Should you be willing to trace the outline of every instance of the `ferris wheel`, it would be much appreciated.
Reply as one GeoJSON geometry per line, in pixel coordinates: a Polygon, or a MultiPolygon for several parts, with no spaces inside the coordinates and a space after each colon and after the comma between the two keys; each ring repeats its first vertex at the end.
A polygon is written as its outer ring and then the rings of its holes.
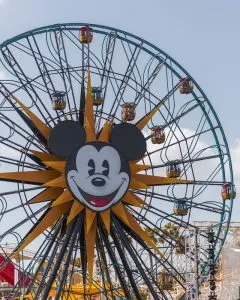
{"type": "MultiPolygon", "coordinates": [[[[2,78],[0,82],[0,124],[1,128],[0,161],[1,198],[0,207],[0,245],[17,235],[17,247],[6,257],[6,261],[19,258],[26,247],[31,247],[37,253],[22,269],[25,275],[19,278],[12,290],[13,295],[23,294],[36,299],[86,299],[91,296],[101,294],[108,299],[135,299],[143,299],[148,294],[155,299],[172,299],[171,292],[175,283],[184,290],[186,282],[184,264],[186,250],[184,240],[187,229],[196,229],[195,220],[216,220],[215,253],[216,260],[226,237],[220,234],[222,227],[226,228],[230,221],[233,201],[235,194],[230,153],[221,124],[209,100],[194,79],[173,59],[157,47],[142,39],[126,32],[105,26],[80,24],[59,24],[35,29],[8,40],[0,45],[0,55],[2,78]]],[[[200,249],[203,269],[208,259],[204,249],[200,249]]],[[[2,262],[0,268],[5,268],[2,262]]]]}

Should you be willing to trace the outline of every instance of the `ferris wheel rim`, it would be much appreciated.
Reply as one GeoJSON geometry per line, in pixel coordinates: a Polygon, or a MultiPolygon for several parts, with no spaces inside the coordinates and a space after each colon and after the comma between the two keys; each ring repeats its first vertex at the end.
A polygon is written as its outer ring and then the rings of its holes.
{"type": "MultiPolygon", "coordinates": [[[[45,33],[51,31],[59,30],[59,28],[63,27],[63,30],[71,30],[73,29],[77,31],[80,26],[86,25],[94,27],[108,29],[106,30],[116,31],[141,41],[164,55],[172,62],[186,75],[193,81],[197,88],[206,100],[218,123],[220,131],[225,142],[224,146],[226,147],[229,167],[230,167],[230,171],[232,178],[232,182],[233,184],[232,167],[231,162],[231,158],[229,150],[223,130],[220,121],[217,116],[214,109],[212,107],[210,102],[204,93],[194,79],[173,59],[166,53],[160,49],[148,42],[136,36],[120,30],[110,27],[92,24],[82,23],[67,23],[65,24],[56,24],[42,27],[26,32],[6,41],[0,45],[1,50],[5,46],[13,43],[28,36],[32,35],[45,33]],[[71,26],[77,26],[78,28],[74,28],[71,26]],[[46,30],[49,29],[51,30],[46,30]]],[[[220,149],[218,137],[214,135],[215,131],[213,126],[211,122],[210,122],[213,134],[215,138],[216,144],[218,144],[218,149],[221,153],[221,147],[220,149]]],[[[227,220],[224,220],[224,214],[222,214],[221,226],[219,226],[219,234],[223,224],[223,220],[225,224],[227,220]]],[[[180,74],[179,74],[173,69],[171,69],[178,78],[181,78],[180,74]]],[[[231,216],[231,212],[228,215],[228,224],[229,226],[231,216]]],[[[230,200],[231,206],[231,210],[232,210],[233,199],[230,200]]],[[[157,58],[152,51],[150,55],[154,55],[155,58],[157,58]]],[[[225,202],[222,203],[223,209],[225,205],[225,202]]],[[[226,235],[222,242],[223,245],[226,235]]],[[[222,168],[222,172],[226,169],[222,168]]],[[[106,31],[103,33],[107,35],[106,31]]],[[[218,157],[222,160],[221,156],[218,157]]],[[[195,99],[198,99],[197,95],[195,99]]],[[[220,250],[218,254],[219,256],[220,250]]],[[[96,32],[99,33],[101,32],[96,32]]],[[[227,235],[227,230],[226,233],[227,235]]],[[[205,111],[201,108],[205,112],[205,111]]]]}
{"type": "MultiPolygon", "coordinates": [[[[230,174],[230,178],[232,185],[234,185],[234,181],[232,164],[230,152],[226,137],[223,128],[215,110],[212,105],[210,101],[195,79],[173,58],[167,53],[150,42],[134,34],[127,32],[127,31],[104,25],[82,22],[76,22],[70,23],[59,23],[38,27],[34,29],[24,32],[4,41],[4,42],[0,44],[1,51],[3,47],[11,44],[32,35],[37,35],[49,32],[53,32],[60,29],[65,30],[74,30],[78,31],[80,26],[86,26],[91,27],[95,32],[107,35],[110,32],[99,31],[102,29],[107,31],[120,33],[126,36],[137,40],[155,50],[160,54],[164,55],[168,59],[184,73],[186,77],[190,78],[207,103],[216,120],[222,137],[224,142],[224,146],[226,149],[226,155],[228,158],[228,162],[230,174]]],[[[228,221],[224,220],[224,214],[222,217],[217,236],[220,236],[221,226],[227,223],[227,228],[229,227],[233,206],[233,199],[230,199],[230,211],[228,221]]],[[[201,108],[207,118],[212,130],[216,143],[218,147],[219,154],[221,154],[221,148],[219,142],[218,136],[216,135],[215,130],[210,118],[209,118],[203,107],[201,108]]],[[[179,78],[182,76],[172,67],[168,64],[168,68],[179,78]]],[[[150,50],[142,48],[146,51],[152,56],[161,61],[160,57],[159,57],[150,50]]],[[[127,41],[135,45],[138,45],[131,40],[126,38],[127,41]]],[[[221,168],[223,174],[223,178],[225,178],[224,167],[221,168]]],[[[223,166],[223,158],[219,155],[220,160],[223,166]]],[[[223,245],[226,238],[227,230],[222,243],[223,245]]],[[[223,202],[223,210],[225,206],[225,202],[223,202]]],[[[196,99],[198,102],[198,98],[196,95],[196,99]]],[[[118,35],[117,37],[121,39],[118,35]]],[[[221,253],[219,252],[217,256],[221,253]]]]}

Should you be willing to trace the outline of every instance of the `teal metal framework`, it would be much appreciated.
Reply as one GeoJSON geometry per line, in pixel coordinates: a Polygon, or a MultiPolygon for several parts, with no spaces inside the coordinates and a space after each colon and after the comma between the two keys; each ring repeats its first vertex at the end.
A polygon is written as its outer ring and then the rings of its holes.
{"type": "MultiPolygon", "coordinates": [[[[180,235],[184,236],[184,230],[189,226],[194,227],[191,217],[191,211],[197,209],[211,213],[218,217],[215,247],[217,260],[226,237],[227,229],[222,236],[222,226],[228,229],[233,206],[233,199],[221,202],[217,201],[199,200],[209,187],[218,189],[220,198],[220,189],[223,183],[227,182],[234,188],[232,164],[228,145],[221,123],[208,98],[194,79],[185,69],[166,53],[154,45],[145,40],[127,32],[106,26],[82,23],[67,23],[47,26],[28,31],[4,42],[0,46],[0,60],[3,70],[11,77],[0,81],[0,124],[9,129],[9,135],[0,137],[3,145],[22,153],[20,158],[0,157],[2,164],[17,166],[18,170],[27,168],[38,169],[43,167],[29,162],[25,154],[31,146],[41,149],[42,145],[26,129],[22,147],[12,139],[18,128],[13,118],[14,113],[9,104],[9,97],[13,94],[22,94],[30,99],[28,106],[38,113],[51,127],[63,117],[58,111],[54,114],[49,111],[49,105],[43,100],[42,93],[51,100],[51,94],[57,90],[57,79],[62,82],[61,86],[67,95],[67,109],[64,114],[75,120],[79,115],[78,94],[77,85],[83,89],[88,65],[91,65],[91,72],[96,78],[100,78],[105,97],[109,95],[116,97],[114,101],[110,101],[100,110],[96,109],[95,115],[100,128],[101,121],[113,115],[120,121],[119,111],[121,104],[125,103],[124,94],[129,88],[128,95],[135,92],[134,101],[141,113],[145,114],[158,103],[162,102],[164,112],[159,111],[159,117],[164,120],[163,128],[167,131],[168,141],[160,148],[148,151],[148,161],[151,165],[152,174],[168,166],[171,160],[167,151],[174,150],[174,144],[179,145],[180,158],[177,162],[183,167],[182,178],[189,179],[190,174],[194,177],[192,190],[186,185],[185,196],[179,197],[174,190],[167,189],[164,195],[155,189],[150,192],[140,190],[135,192],[144,198],[148,204],[148,209],[137,210],[131,208],[132,212],[142,225],[151,229],[156,228],[163,232],[166,222],[176,224],[179,228],[180,235]],[[161,210],[155,203],[156,199],[162,200],[168,203],[176,203],[180,198],[188,203],[189,214],[186,218],[174,216],[173,212],[161,210]],[[176,98],[180,78],[190,78],[195,88],[188,99],[176,110],[179,103],[176,98]],[[96,49],[90,45],[81,45],[77,39],[77,34],[82,26],[92,27],[94,38],[99,37],[96,49]],[[214,161],[216,169],[203,180],[198,180],[195,176],[194,164],[206,161],[214,161]],[[183,118],[193,115],[192,120],[197,117],[193,114],[197,109],[199,122],[189,137],[182,131],[180,123],[183,118]],[[127,63],[125,72],[112,69],[114,58],[117,54],[121,64],[123,56],[127,63]],[[152,87],[159,80],[166,82],[166,95],[159,97],[156,86],[152,87]],[[71,53],[71,45],[79,51],[79,64],[70,65],[71,53]],[[209,146],[198,150],[200,139],[206,135],[209,146]],[[32,74],[24,70],[24,64],[32,71],[34,66],[29,63],[31,57],[35,62],[36,72],[32,74]],[[160,164],[155,164],[153,158],[156,153],[160,159],[160,164]],[[183,156],[181,148],[185,142],[187,150],[183,156]],[[161,79],[160,74],[163,69],[165,73],[165,77],[161,79]],[[199,190],[195,191],[195,186],[202,186],[199,190]],[[118,54],[113,53],[118,46],[118,54]],[[180,132],[182,136],[182,140],[177,136],[180,132]],[[146,66],[141,69],[141,64],[146,66]]],[[[0,214],[0,218],[9,214],[12,209],[22,208],[26,213],[25,223],[31,223],[35,226],[38,214],[42,212],[47,206],[41,207],[39,211],[35,211],[26,203],[29,198],[27,186],[18,184],[17,189],[0,193],[3,210],[0,214]],[[8,208],[6,198],[16,194],[19,194],[19,204],[14,208],[8,208]]],[[[121,247],[128,249],[131,253],[132,259],[134,255],[117,220],[113,223],[116,232],[110,245],[116,244],[122,263],[127,264],[121,251],[121,247]],[[120,235],[126,243],[120,246],[117,241],[120,235]]],[[[158,234],[165,240],[159,247],[165,252],[170,262],[174,259],[174,251],[179,242],[165,231],[165,235],[158,234]]],[[[110,270],[116,263],[116,259],[111,251],[103,231],[98,237],[103,239],[106,248],[112,260],[108,265],[110,270]]],[[[171,269],[175,275],[175,280],[182,282],[178,277],[183,277],[184,271],[171,263],[171,269]]],[[[19,224],[8,229],[0,235],[0,240],[4,241],[8,235],[23,225],[19,224]]],[[[142,270],[138,276],[130,279],[138,283],[144,280],[142,270]]],[[[168,299],[168,292],[161,291],[158,299],[168,299]]],[[[135,255],[142,261],[144,249],[140,249],[135,255]]],[[[48,238],[56,233],[48,232],[44,236],[48,238]]],[[[118,268],[114,270],[121,279],[121,272],[118,268]]],[[[137,262],[133,259],[134,265],[141,269],[137,262]]],[[[130,269],[124,276],[129,277],[130,269]]],[[[151,140],[148,132],[146,139],[151,140]]],[[[206,261],[203,254],[203,266],[206,261]]],[[[155,269],[159,268],[157,260],[155,269]]],[[[151,125],[157,124],[155,119],[151,125]]],[[[156,276],[162,271],[157,270],[156,276]]],[[[115,66],[121,68],[115,61],[115,66]]],[[[190,125],[190,120],[185,126],[190,125]]],[[[45,286],[42,281],[40,285],[45,286]]]]}

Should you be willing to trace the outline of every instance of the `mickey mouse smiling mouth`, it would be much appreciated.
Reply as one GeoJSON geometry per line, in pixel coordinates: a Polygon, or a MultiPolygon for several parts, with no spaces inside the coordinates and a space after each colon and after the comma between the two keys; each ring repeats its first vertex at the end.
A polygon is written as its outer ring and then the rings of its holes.
{"type": "MultiPolygon", "coordinates": [[[[88,203],[96,208],[99,207],[105,207],[110,203],[114,202],[114,200],[118,194],[119,190],[125,182],[126,181],[124,178],[121,185],[117,190],[110,194],[102,196],[94,196],[87,193],[82,190],[78,185],[74,179],[74,177],[72,177],[72,179],[79,191],[79,192],[82,196],[88,203]]],[[[97,180],[99,179],[97,178],[96,178],[97,180]]]]}
{"type": "Polygon", "coordinates": [[[89,208],[98,211],[102,211],[108,208],[120,200],[126,192],[128,188],[130,179],[128,163],[124,157],[111,145],[105,143],[94,142],[83,145],[72,158],[70,159],[67,165],[67,179],[68,185],[73,195],[89,208]]]}

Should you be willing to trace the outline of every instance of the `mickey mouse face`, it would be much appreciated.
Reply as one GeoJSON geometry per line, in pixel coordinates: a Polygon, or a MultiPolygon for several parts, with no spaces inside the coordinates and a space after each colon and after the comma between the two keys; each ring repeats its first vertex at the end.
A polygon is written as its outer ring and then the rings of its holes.
{"type": "Polygon", "coordinates": [[[119,201],[124,195],[129,187],[130,179],[129,160],[135,160],[141,158],[144,154],[146,150],[146,144],[145,139],[140,130],[131,124],[123,123],[113,127],[110,139],[110,143],[98,142],[85,143],[85,132],[78,122],[70,121],[63,121],[53,128],[50,134],[48,142],[51,152],[58,156],[67,158],[67,162],[65,174],[68,186],[74,197],[88,208],[98,212],[104,211],[119,201]]]}
{"type": "Polygon", "coordinates": [[[98,142],[94,142],[85,145],[75,152],[70,158],[67,165],[67,180],[69,188],[77,199],[81,199],[81,202],[92,210],[101,211],[110,207],[121,199],[128,189],[130,178],[128,163],[125,157],[119,153],[119,151],[109,144],[98,142]]]}

